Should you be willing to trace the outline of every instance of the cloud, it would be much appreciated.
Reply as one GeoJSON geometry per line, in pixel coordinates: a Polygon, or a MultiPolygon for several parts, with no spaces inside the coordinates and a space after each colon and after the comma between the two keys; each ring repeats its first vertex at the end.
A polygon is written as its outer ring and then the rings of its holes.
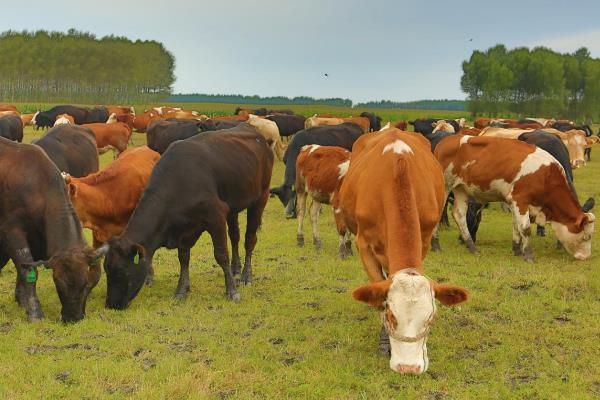
{"type": "Polygon", "coordinates": [[[529,44],[529,47],[544,46],[560,52],[567,52],[571,53],[582,47],[587,47],[593,57],[600,57],[600,28],[582,32],[577,32],[559,37],[545,39],[536,41],[529,44]]]}

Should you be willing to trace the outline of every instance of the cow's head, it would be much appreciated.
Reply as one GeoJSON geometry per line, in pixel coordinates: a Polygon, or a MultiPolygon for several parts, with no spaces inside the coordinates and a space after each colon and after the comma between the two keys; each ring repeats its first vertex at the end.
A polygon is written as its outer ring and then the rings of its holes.
{"type": "Polygon", "coordinates": [[[286,209],[285,213],[287,218],[295,218],[296,214],[296,197],[295,193],[290,186],[286,185],[282,185],[281,187],[275,188],[270,189],[271,197],[277,196],[282,203],[286,209]]]}
{"type": "Polygon", "coordinates": [[[551,220],[552,227],[558,239],[563,245],[567,252],[578,260],[587,260],[591,255],[592,236],[595,228],[595,216],[591,213],[582,212],[574,222],[565,224],[551,220]]]}
{"type": "Polygon", "coordinates": [[[146,251],[144,247],[125,238],[117,237],[109,240],[110,249],[107,254],[104,266],[107,278],[107,289],[106,308],[121,309],[125,309],[142,288],[151,265],[151,258],[146,256],[146,251]]]}
{"type": "Polygon", "coordinates": [[[47,261],[39,261],[23,265],[31,267],[30,274],[37,278],[36,266],[43,266],[52,270],[53,278],[62,307],[61,312],[61,320],[64,322],[75,322],[85,318],[85,313],[86,301],[90,292],[96,285],[100,278],[100,265],[101,259],[106,253],[108,249],[106,245],[96,250],[86,247],[71,248],[57,253],[47,261]]]}
{"type": "Polygon", "coordinates": [[[436,309],[435,299],[446,305],[454,305],[466,301],[470,295],[465,289],[458,287],[438,284],[429,280],[414,269],[404,269],[394,274],[386,280],[359,287],[352,292],[353,298],[372,306],[382,309],[382,321],[389,334],[391,349],[390,367],[394,372],[420,374],[427,370],[428,362],[426,342],[436,309]]]}
{"type": "Polygon", "coordinates": [[[590,147],[586,141],[586,136],[584,131],[578,130],[568,130],[563,137],[563,142],[567,148],[572,167],[577,168],[580,166],[585,164],[584,154],[586,147],[590,147]]]}
{"type": "Polygon", "coordinates": [[[442,132],[451,133],[455,133],[455,129],[454,128],[451,124],[444,120],[438,120],[437,122],[433,122],[432,125],[433,129],[432,133],[435,133],[439,131],[442,132]]]}

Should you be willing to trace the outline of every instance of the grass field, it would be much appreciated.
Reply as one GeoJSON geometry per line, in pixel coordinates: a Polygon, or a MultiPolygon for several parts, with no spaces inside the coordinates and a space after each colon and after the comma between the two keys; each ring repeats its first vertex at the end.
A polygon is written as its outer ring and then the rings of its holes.
{"type": "MultiPolygon", "coordinates": [[[[213,259],[210,239],[205,234],[192,251],[191,276],[192,292],[181,302],[172,300],[179,270],[175,251],[159,250],[155,258],[156,281],[153,287],[145,287],[126,311],[105,310],[106,281],[104,275],[88,300],[86,320],[72,326],[58,323],[60,304],[49,272],[41,272],[37,290],[47,319],[41,323],[27,324],[25,314],[12,299],[16,272],[10,263],[0,273],[0,399],[40,398],[49,399],[78,398],[224,399],[289,398],[316,399],[510,399],[583,399],[600,397],[600,278],[597,233],[594,240],[595,252],[588,261],[578,262],[556,248],[551,228],[547,237],[532,240],[538,263],[529,264],[511,254],[511,219],[495,205],[485,212],[477,242],[482,255],[471,255],[458,243],[456,227],[441,231],[442,253],[430,253],[425,262],[426,274],[437,281],[458,284],[470,290],[472,298],[458,308],[440,307],[428,342],[430,368],[423,376],[402,376],[389,370],[389,360],[376,354],[380,318],[374,310],[351,299],[350,290],[367,281],[357,254],[345,261],[337,260],[337,242],[331,209],[325,208],[320,221],[324,248],[318,253],[310,244],[310,223],[306,223],[307,247],[296,248],[296,220],[286,220],[278,199],[269,199],[254,259],[255,284],[240,289],[242,301],[236,304],[225,300],[222,272],[213,259]]],[[[600,200],[600,155],[596,149],[593,162],[574,172],[581,200],[593,195],[600,200]]],[[[282,183],[284,166],[276,161],[272,186],[282,183]]],[[[389,113],[389,120],[436,113],[412,111],[405,115],[389,113]]],[[[136,146],[146,142],[143,134],[134,134],[136,146]]],[[[106,165],[113,156],[104,154],[101,164],[106,165]]],[[[35,137],[28,127],[26,142],[35,137]]]]}

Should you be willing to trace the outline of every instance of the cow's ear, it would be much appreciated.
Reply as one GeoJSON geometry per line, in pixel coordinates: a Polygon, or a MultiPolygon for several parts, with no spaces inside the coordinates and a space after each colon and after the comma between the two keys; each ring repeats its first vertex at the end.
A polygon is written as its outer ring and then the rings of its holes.
{"type": "Polygon", "coordinates": [[[68,185],[68,189],[70,198],[72,199],[76,198],[77,194],[77,187],[74,183],[70,182],[66,185],[68,185]]]}
{"type": "Polygon", "coordinates": [[[352,293],[352,297],[356,300],[365,303],[374,307],[382,307],[384,302],[386,301],[388,292],[391,284],[391,279],[386,280],[382,281],[358,287],[352,293]]]}
{"type": "Polygon", "coordinates": [[[464,289],[460,287],[456,286],[440,284],[432,282],[436,300],[437,299],[441,303],[448,306],[455,305],[461,303],[465,301],[469,298],[469,293],[464,289]]]}
{"type": "Polygon", "coordinates": [[[132,246],[132,250],[134,254],[134,260],[136,260],[136,265],[140,260],[144,262],[146,255],[146,251],[145,249],[142,245],[135,243],[132,246]]]}

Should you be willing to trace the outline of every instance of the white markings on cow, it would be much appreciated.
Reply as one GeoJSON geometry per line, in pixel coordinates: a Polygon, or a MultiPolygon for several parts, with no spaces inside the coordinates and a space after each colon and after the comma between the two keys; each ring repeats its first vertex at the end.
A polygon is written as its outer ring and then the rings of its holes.
{"type": "Polygon", "coordinates": [[[403,141],[397,138],[394,142],[390,143],[384,147],[382,154],[382,155],[388,153],[386,152],[392,151],[397,154],[401,154],[406,153],[414,154],[412,148],[407,144],[403,141]]]}
{"type": "Polygon", "coordinates": [[[471,138],[472,137],[468,135],[464,135],[460,140],[459,143],[459,147],[463,145],[464,144],[468,143],[468,142],[471,138]]]}
{"type": "Polygon", "coordinates": [[[349,167],[350,161],[351,160],[346,160],[345,162],[341,163],[338,165],[339,171],[339,175],[338,179],[342,179],[347,173],[349,167]]]}
{"type": "Polygon", "coordinates": [[[339,208],[338,208],[334,210],[334,211],[335,214],[339,214],[343,211],[339,208]]]}
{"type": "Polygon", "coordinates": [[[462,167],[462,169],[466,171],[467,169],[468,168],[476,162],[478,160],[473,160],[466,162],[462,167]]]}
{"type": "Polygon", "coordinates": [[[312,145],[311,146],[311,150],[310,148],[309,154],[311,154],[319,148],[322,146],[314,144],[312,145]]]}
{"type": "Polygon", "coordinates": [[[532,174],[536,172],[543,166],[548,166],[553,163],[560,165],[551,155],[544,150],[540,148],[536,148],[536,150],[528,155],[522,162],[519,171],[513,180],[513,183],[517,182],[518,180],[527,175],[532,174]]]}

